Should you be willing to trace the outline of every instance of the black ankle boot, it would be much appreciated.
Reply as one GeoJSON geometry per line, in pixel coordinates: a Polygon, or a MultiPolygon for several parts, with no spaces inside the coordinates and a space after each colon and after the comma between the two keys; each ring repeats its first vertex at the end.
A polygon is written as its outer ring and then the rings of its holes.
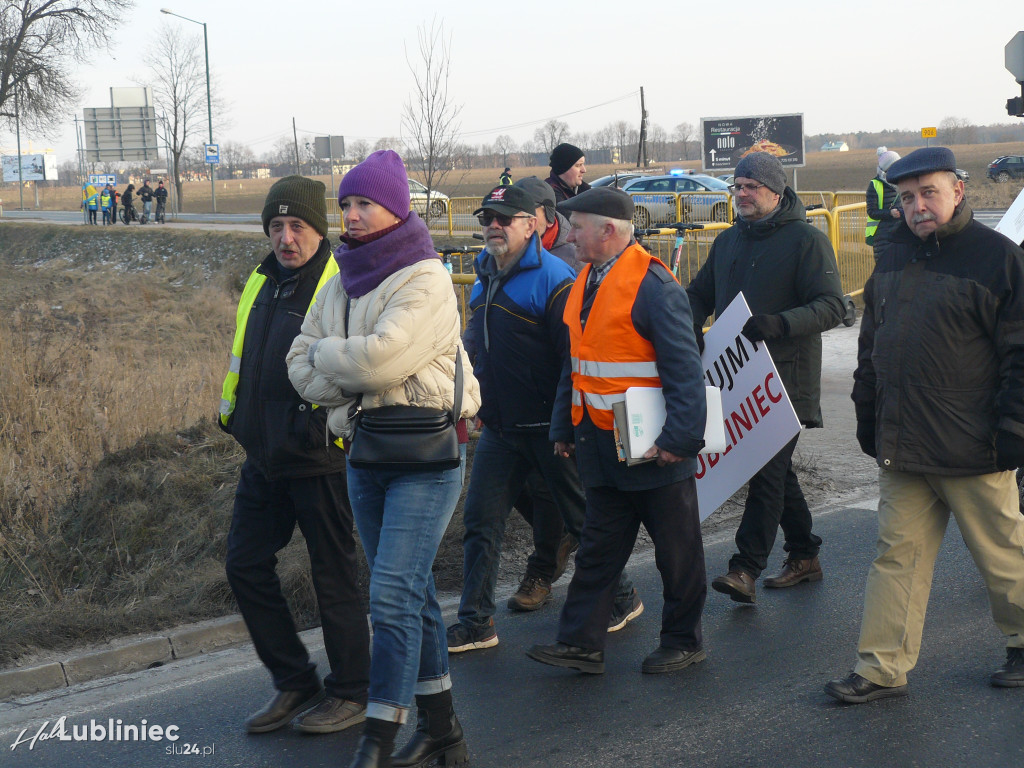
{"type": "Polygon", "coordinates": [[[394,748],[394,741],[400,726],[400,723],[373,718],[366,718],[364,731],[354,757],[349,768],[388,768],[392,767],[391,754],[394,748]]]}
{"type": "Polygon", "coordinates": [[[468,766],[468,752],[462,727],[453,711],[451,693],[448,689],[440,693],[427,696],[416,696],[417,706],[417,728],[409,742],[391,758],[391,765],[397,768],[415,768],[429,765],[439,758],[442,766],[468,766]]]}

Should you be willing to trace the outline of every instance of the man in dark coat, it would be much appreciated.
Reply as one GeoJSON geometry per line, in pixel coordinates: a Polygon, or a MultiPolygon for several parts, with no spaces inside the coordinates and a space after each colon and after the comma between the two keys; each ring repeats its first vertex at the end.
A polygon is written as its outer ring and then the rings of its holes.
{"type": "Polygon", "coordinates": [[[327,411],[301,399],[288,379],[285,357],[317,292],[338,269],[327,238],[326,191],[322,182],[291,175],[276,182],[269,191],[262,214],[263,225],[274,249],[250,275],[240,300],[229,370],[223,388],[219,422],[247,452],[239,480],[227,546],[226,574],[259,657],[270,672],[278,695],[245,723],[250,734],[277,730],[311,707],[298,723],[298,729],[311,733],[332,733],[364,721],[369,680],[369,636],[365,609],[358,584],[355,540],[345,472],[345,454],[340,444],[327,440],[327,411]],[[322,684],[299,636],[276,573],[277,553],[290,541],[297,523],[305,538],[331,672],[322,684]]]}
{"type": "MultiPolygon", "coordinates": [[[[716,238],[706,261],[687,289],[699,342],[703,323],[712,312],[719,316],[741,290],[753,315],[742,330],[751,342],[765,341],[799,418],[805,427],[823,426],[820,407],[821,333],[837,325],[844,314],[842,291],[834,251],[826,235],[806,222],[805,207],[786,183],[785,172],[777,157],[758,151],[739,160],[732,187],[739,221],[716,238]]],[[[812,517],[791,463],[797,440],[796,436],[750,479],[744,513],[735,538],[738,551],[730,560],[727,574],[713,579],[712,587],[741,603],[756,602],[755,582],[764,569],[780,525],[785,536],[787,558],[780,574],[765,580],[765,587],[786,587],[823,578],[818,556],[821,539],[812,532],[812,517]]]]}
{"type": "Polygon", "coordinates": [[[551,152],[549,160],[551,172],[546,181],[555,192],[556,204],[572,198],[591,188],[583,179],[586,172],[584,151],[570,143],[562,143],[555,147],[551,152]]]}
{"type": "Polygon", "coordinates": [[[890,166],[887,176],[897,187],[904,212],[903,221],[866,284],[854,389],[858,443],[879,464],[878,551],[869,570],[856,666],[847,677],[827,683],[825,693],[849,704],[907,694],[907,674],[917,663],[936,557],[951,513],[985,583],[994,622],[1006,638],[1006,662],[989,677],[996,687],[1024,687],[1024,518],[1020,513],[1014,469],[1024,464],[1024,251],[1002,235],[974,220],[950,149],[935,147],[919,149],[890,166]]]}

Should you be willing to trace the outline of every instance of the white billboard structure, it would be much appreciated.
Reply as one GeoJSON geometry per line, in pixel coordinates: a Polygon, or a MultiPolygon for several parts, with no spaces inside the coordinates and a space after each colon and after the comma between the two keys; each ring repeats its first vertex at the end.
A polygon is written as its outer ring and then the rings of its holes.
{"type": "Polygon", "coordinates": [[[160,155],[155,109],[152,105],[151,88],[111,88],[111,106],[107,108],[85,108],[83,115],[85,145],[84,162],[148,162],[158,160],[160,155]]]}
{"type": "Polygon", "coordinates": [[[19,164],[17,155],[1,156],[0,161],[4,182],[35,181],[56,181],[58,177],[56,156],[52,153],[44,154],[21,154],[21,173],[19,178],[19,164]]]}

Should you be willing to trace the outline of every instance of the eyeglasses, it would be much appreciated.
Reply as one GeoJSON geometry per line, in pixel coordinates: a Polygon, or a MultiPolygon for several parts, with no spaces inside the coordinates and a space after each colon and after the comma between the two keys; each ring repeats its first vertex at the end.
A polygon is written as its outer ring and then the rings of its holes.
{"type": "Polygon", "coordinates": [[[743,183],[737,184],[728,185],[728,191],[734,195],[744,191],[752,193],[765,186],[764,184],[750,184],[743,183]]]}
{"type": "Polygon", "coordinates": [[[477,216],[479,223],[485,227],[490,226],[492,222],[497,221],[498,225],[502,227],[509,227],[512,223],[513,219],[522,219],[533,218],[532,216],[524,214],[519,214],[511,216],[488,211],[477,216]]]}

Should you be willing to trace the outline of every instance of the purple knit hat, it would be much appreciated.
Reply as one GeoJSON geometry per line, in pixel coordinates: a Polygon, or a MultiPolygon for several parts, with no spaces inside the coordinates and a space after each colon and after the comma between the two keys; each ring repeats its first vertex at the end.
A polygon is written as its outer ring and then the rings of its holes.
{"type": "Polygon", "coordinates": [[[371,153],[362,163],[357,165],[343,177],[338,190],[339,205],[344,197],[351,195],[361,196],[372,200],[403,220],[408,217],[411,207],[410,192],[407,173],[401,157],[393,150],[382,150],[371,153]]]}

